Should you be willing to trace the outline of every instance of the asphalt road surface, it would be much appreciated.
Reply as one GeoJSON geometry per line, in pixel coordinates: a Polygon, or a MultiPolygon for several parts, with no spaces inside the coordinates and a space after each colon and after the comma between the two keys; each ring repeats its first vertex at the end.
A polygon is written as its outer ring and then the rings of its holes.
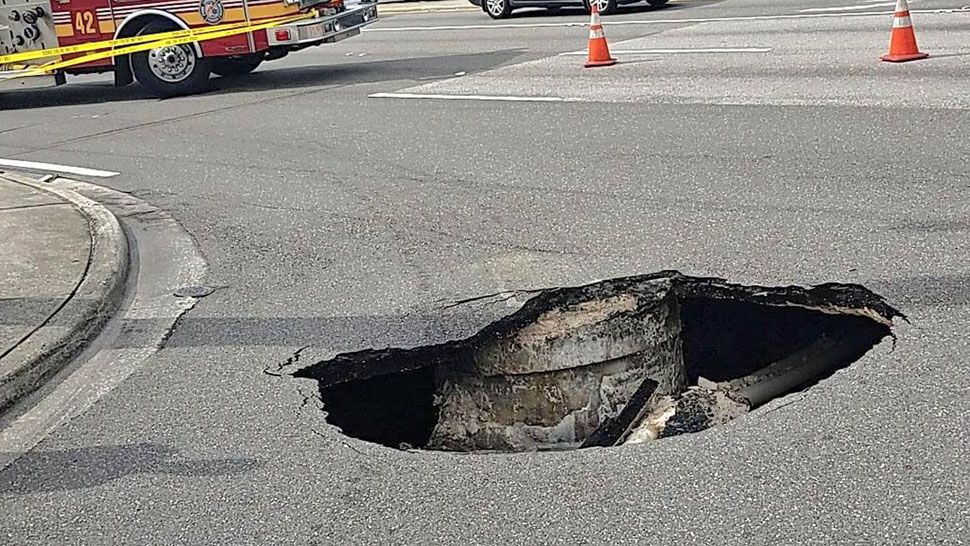
{"type": "Polygon", "coordinates": [[[158,102],[137,88],[114,89],[105,75],[80,78],[59,89],[0,97],[0,157],[90,167],[123,173],[97,182],[132,194],[171,213],[196,240],[209,265],[207,285],[221,287],[184,316],[162,350],[85,413],[62,426],[0,473],[0,541],[9,544],[426,544],[435,543],[960,544],[970,541],[970,174],[970,14],[959,0],[929,0],[911,4],[920,46],[935,56],[919,62],[893,66],[876,61],[887,47],[892,7],[885,2],[702,0],[659,9],[627,8],[607,20],[606,33],[622,64],[597,71],[580,70],[587,34],[582,13],[525,12],[499,24],[476,12],[404,15],[386,19],[356,39],[292,55],[239,80],[216,80],[210,93],[158,102]],[[402,452],[343,437],[304,398],[314,385],[262,373],[306,345],[300,362],[311,363],[343,351],[441,341],[474,328],[440,319],[441,303],[514,288],[567,285],[664,269],[760,284],[860,283],[886,297],[910,318],[896,327],[897,342],[886,341],[855,364],[809,390],[716,429],[641,446],[544,454],[471,456],[402,452]]]}

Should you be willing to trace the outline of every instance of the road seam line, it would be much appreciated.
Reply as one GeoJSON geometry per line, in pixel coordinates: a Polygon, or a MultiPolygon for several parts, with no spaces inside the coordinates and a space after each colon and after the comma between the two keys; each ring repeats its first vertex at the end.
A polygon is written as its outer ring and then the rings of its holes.
{"type": "MultiPolygon", "coordinates": [[[[714,22],[762,21],[813,19],[855,17],[868,17],[893,15],[893,11],[879,11],[881,12],[847,13],[831,13],[797,14],[706,18],[696,18],[657,20],[615,21],[604,22],[604,26],[662,25],[691,24],[714,22]]],[[[389,28],[375,27],[364,28],[361,32],[402,32],[435,31],[485,30],[500,29],[587,27],[589,22],[574,21],[561,23],[507,24],[456,25],[440,26],[388,27],[389,28]]],[[[970,5],[969,7],[919,10],[910,10],[910,13],[933,14],[941,14],[964,13],[970,12],[970,5]]]]}
{"type": "Polygon", "coordinates": [[[544,96],[506,96],[472,95],[430,94],[406,93],[375,93],[367,96],[371,98],[417,99],[463,100],[474,101],[509,102],[582,102],[582,99],[566,97],[544,96]]]}
{"type": "MultiPolygon", "coordinates": [[[[772,51],[774,48],[766,47],[759,48],[753,47],[746,48],[742,47],[740,48],[668,48],[648,49],[626,50],[621,49],[611,50],[611,53],[622,55],[642,55],[665,54],[706,54],[729,53],[764,53],[772,51]]],[[[559,56],[582,56],[588,53],[583,50],[579,51],[575,51],[560,53],[559,56]]]]}
{"type": "Polygon", "coordinates": [[[855,11],[881,7],[894,6],[896,2],[876,2],[873,3],[861,5],[839,6],[835,7],[815,8],[811,8],[799,10],[799,13],[819,13],[828,12],[851,11],[855,11]]]}

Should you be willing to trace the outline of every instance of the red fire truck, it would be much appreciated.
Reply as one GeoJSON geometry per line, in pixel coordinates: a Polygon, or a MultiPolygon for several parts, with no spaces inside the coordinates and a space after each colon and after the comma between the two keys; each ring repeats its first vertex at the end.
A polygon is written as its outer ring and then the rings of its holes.
{"type": "MultiPolygon", "coordinates": [[[[15,77],[23,73],[36,73],[29,65],[9,63],[0,65],[0,89],[53,86],[65,83],[65,75],[113,71],[116,86],[124,86],[136,81],[158,97],[194,93],[205,87],[211,73],[228,76],[248,74],[264,61],[282,58],[293,51],[358,35],[363,27],[377,20],[376,0],[367,0],[345,5],[344,0],[0,0],[0,64],[5,56],[60,47],[190,29],[238,27],[281,19],[281,24],[223,37],[184,44],[170,45],[93,61],[30,77],[15,77]],[[295,21],[287,21],[302,14],[314,14],[295,21]]],[[[58,56],[63,60],[79,57],[79,53],[58,56]]],[[[30,62],[48,62],[53,59],[47,58],[30,62]]]]}

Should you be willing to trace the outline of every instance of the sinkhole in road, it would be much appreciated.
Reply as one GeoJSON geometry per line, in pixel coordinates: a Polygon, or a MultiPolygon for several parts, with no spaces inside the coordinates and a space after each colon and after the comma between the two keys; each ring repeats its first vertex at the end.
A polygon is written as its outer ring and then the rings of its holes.
{"type": "MultiPolygon", "coordinates": [[[[893,319],[904,316],[876,294],[859,285],[830,283],[809,288],[749,286],[666,271],[659,273],[601,281],[580,287],[556,288],[516,293],[529,299],[468,338],[434,345],[344,353],[297,371],[294,376],[317,380],[327,421],[351,437],[396,448],[489,452],[544,451],[638,443],[703,430],[732,420],[776,398],[808,388],[851,364],[892,333],[893,319]]],[[[498,304],[516,292],[463,303],[469,305],[498,304]]]]}

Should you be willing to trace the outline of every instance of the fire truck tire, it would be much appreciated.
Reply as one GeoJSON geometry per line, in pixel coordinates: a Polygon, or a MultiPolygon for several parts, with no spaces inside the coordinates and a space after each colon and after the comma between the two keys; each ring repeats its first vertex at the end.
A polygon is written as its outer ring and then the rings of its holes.
{"type": "Polygon", "coordinates": [[[238,57],[236,58],[225,58],[213,59],[211,68],[212,72],[220,76],[225,77],[242,76],[250,73],[256,69],[262,63],[262,59],[251,57],[238,57]]]}
{"type": "MultiPolygon", "coordinates": [[[[161,98],[196,93],[205,89],[208,84],[211,68],[211,60],[198,55],[194,44],[174,45],[131,54],[130,58],[131,68],[136,80],[152,94],[161,98]]],[[[172,24],[154,20],[137,33],[141,35],[177,30],[172,24]]]]}

